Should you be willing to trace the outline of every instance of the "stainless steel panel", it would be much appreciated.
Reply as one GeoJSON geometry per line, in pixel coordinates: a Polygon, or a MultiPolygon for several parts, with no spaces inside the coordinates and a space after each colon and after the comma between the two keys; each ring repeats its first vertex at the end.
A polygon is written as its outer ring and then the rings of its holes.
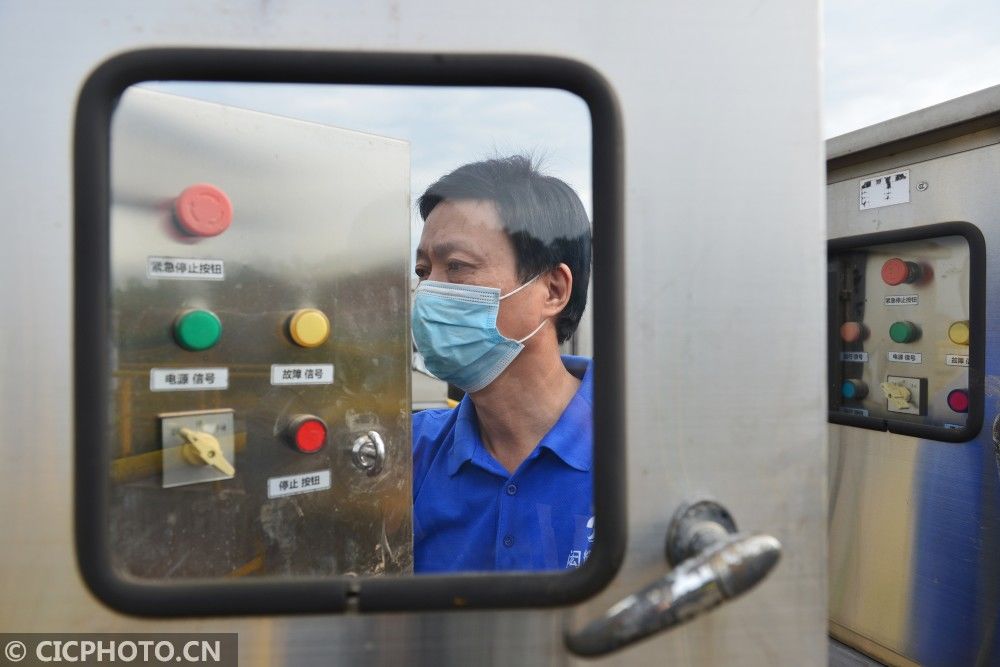
{"type": "MultiPolygon", "coordinates": [[[[829,236],[836,237],[956,220],[970,221],[983,231],[987,247],[986,399],[984,429],[971,443],[945,443],[848,427],[830,427],[830,623],[834,636],[892,665],[913,662],[930,665],[995,664],[1000,658],[1000,641],[997,630],[1000,599],[1000,486],[991,428],[1000,407],[1000,358],[997,335],[1000,330],[1000,303],[993,287],[1000,278],[1000,201],[995,194],[1000,168],[1000,146],[982,138],[991,132],[972,122],[967,135],[952,127],[950,137],[938,144],[926,139],[903,153],[869,144],[867,159],[831,172],[828,199],[829,236]],[[911,202],[863,212],[858,210],[858,179],[897,168],[909,168],[912,184],[927,183],[926,189],[911,188],[911,202]]],[[[987,91],[977,100],[960,100],[952,111],[938,109],[932,117],[952,118],[967,108],[1000,107],[995,91],[987,91]]],[[[872,138],[896,136],[889,127],[867,132],[872,138]]],[[[920,131],[933,136],[934,126],[921,126],[920,131]]]]}
{"type": "Polygon", "coordinates": [[[366,616],[152,621],[122,617],[104,608],[89,595],[75,570],[71,532],[70,427],[70,151],[73,106],[81,81],[99,62],[127,48],[173,45],[460,53],[543,53],[583,60],[607,77],[622,107],[626,182],[627,392],[629,543],[625,566],[605,592],[571,612],[572,620],[590,620],[616,600],[667,572],[662,551],[669,518],[680,502],[711,494],[724,503],[747,529],[771,532],[787,547],[783,561],[759,589],[697,622],[608,658],[606,664],[691,665],[817,665],[826,662],[825,436],[822,157],[819,122],[818,3],[786,0],[764,3],[581,3],[568,0],[468,4],[458,0],[412,3],[377,0],[361,6],[317,0],[263,3],[241,0],[221,4],[101,0],[85,5],[7,4],[0,24],[1,81],[10,101],[0,109],[6,149],[0,152],[0,193],[7,204],[0,278],[5,318],[0,349],[0,422],[4,427],[0,473],[0,532],[9,546],[0,557],[0,628],[22,631],[239,631],[243,664],[569,664],[561,639],[564,609],[366,616]]]}
{"type": "Polygon", "coordinates": [[[409,152],[404,142],[133,88],[122,96],[112,124],[111,319],[113,378],[109,415],[116,458],[111,463],[110,558],[123,575],[152,579],[260,575],[308,576],[412,572],[411,461],[408,388],[409,152]],[[160,438],[160,413],[223,408],[235,410],[235,476],[196,484],[160,483],[157,454],[180,449],[160,438]],[[233,203],[233,224],[218,236],[200,237],[183,233],[174,218],[174,198],[192,184],[209,183],[224,191],[233,203]],[[219,343],[201,352],[183,349],[171,332],[175,318],[193,309],[210,310],[223,322],[219,343]],[[151,369],[211,368],[228,370],[227,389],[186,384],[183,391],[151,391],[151,369]],[[314,347],[301,347],[291,337],[291,315],[306,307],[324,312],[330,324],[330,339],[314,347]],[[314,453],[299,452],[288,442],[298,414],[319,417],[327,426],[326,446],[314,453]],[[353,442],[371,429],[387,444],[387,465],[372,476],[353,463],[353,442]],[[222,260],[224,276],[150,272],[151,257],[172,258],[177,271],[186,260],[222,260]],[[272,378],[272,366],[305,365],[304,372],[325,371],[325,376],[282,385],[272,378]]]}

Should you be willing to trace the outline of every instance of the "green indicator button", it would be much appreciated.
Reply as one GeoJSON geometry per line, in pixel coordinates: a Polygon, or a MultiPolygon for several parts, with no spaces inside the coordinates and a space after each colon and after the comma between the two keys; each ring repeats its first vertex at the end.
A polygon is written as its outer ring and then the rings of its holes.
{"type": "Polygon", "coordinates": [[[920,329],[913,323],[909,321],[897,321],[890,326],[889,333],[891,339],[897,343],[910,343],[916,341],[920,336],[920,329]]]}
{"type": "Polygon", "coordinates": [[[193,310],[180,315],[174,323],[174,336],[179,345],[189,350],[197,351],[209,349],[215,345],[221,337],[222,327],[220,320],[214,313],[204,310],[193,310]]]}

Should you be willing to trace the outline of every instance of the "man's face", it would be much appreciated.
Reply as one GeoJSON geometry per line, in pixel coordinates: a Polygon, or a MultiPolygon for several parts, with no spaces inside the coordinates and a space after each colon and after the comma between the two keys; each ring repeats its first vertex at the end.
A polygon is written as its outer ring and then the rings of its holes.
{"type": "MultiPolygon", "coordinates": [[[[505,295],[521,285],[517,272],[516,256],[512,243],[503,229],[494,203],[487,200],[444,200],[435,207],[426,220],[416,254],[415,272],[420,279],[497,288],[505,295]]],[[[537,289],[540,285],[536,282],[502,302],[497,321],[498,328],[503,335],[516,339],[526,336],[534,330],[541,321],[542,291],[537,289]]]]}

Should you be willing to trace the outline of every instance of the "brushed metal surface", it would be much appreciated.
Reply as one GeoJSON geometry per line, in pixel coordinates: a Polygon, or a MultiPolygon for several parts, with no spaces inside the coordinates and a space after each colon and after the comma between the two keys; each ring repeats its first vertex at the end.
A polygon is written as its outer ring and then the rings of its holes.
{"type": "Polygon", "coordinates": [[[108,416],[115,459],[107,469],[112,492],[109,511],[110,559],[122,575],[146,579],[272,575],[310,576],[412,572],[411,457],[409,413],[409,146],[404,142],[131,87],[116,106],[111,131],[110,316],[112,383],[108,416]],[[148,475],[114,473],[161,450],[158,413],[209,409],[235,409],[237,451],[233,479],[162,489],[157,470],[148,475]],[[195,183],[210,183],[225,192],[235,208],[232,225],[220,235],[202,238],[181,233],[173,218],[174,197],[195,183]],[[148,379],[152,368],[229,368],[229,387],[223,390],[151,391],[148,379]],[[207,351],[187,351],[172,338],[172,323],[192,308],[210,310],[222,320],[222,339],[207,351]],[[151,278],[146,274],[148,257],[223,259],[225,280],[151,278]],[[304,308],[320,309],[330,321],[331,337],[315,348],[297,346],[287,331],[292,314],[304,308]],[[379,431],[388,446],[388,465],[377,477],[360,473],[351,463],[353,441],[369,430],[379,431]],[[295,415],[317,415],[328,427],[327,444],[321,451],[304,455],[290,446],[288,429],[295,415]],[[332,384],[274,385],[271,380],[271,364],[332,364],[332,384]],[[269,479],[325,472],[332,476],[330,488],[271,498],[269,479]]]}
{"type": "Polygon", "coordinates": [[[0,26],[1,80],[9,102],[0,109],[6,150],[0,152],[0,193],[6,205],[0,281],[5,318],[0,349],[0,423],[3,427],[0,479],[0,531],[8,546],[0,557],[0,627],[13,631],[239,631],[243,664],[577,664],[562,647],[562,625],[592,618],[613,602],[666,573],[662,546],[671,514],[683,501],[711,495],[731,509],[746,529],[773,533],[787,549],[782,562],[759,589],[682,629],[650,639],[606,660],[609,665],[817,665],[826,662],[825,349],[825,257],[822,198],[823,155],[819,122],[818,3],[786,0],[763,3],[596,3],[515,1],[472,5],[465,1],[344,3],[313,0],[263,3],[241,0],[220,4],[104,0],[86,5],[6,4],[0,26]],[[73,108],[81,81],[96,64],[125,49],[166,44],[351,50],[553,54],[585,61],[607,78],[622,107],[626,182],[627,400],[629,544],[624,567],[606,591],[574,609],[330,617],[326,616],[156,621],[127,618],[105,609],[88,594],[75,569],[71,536],[70,429],[70,144],[73,108]]]}
{"type": "MultiPolygon", "coordinates": [[[[836,237],[956,220],[972,222],[984,233],[987,249],[986,398],[983,430],[975,440],[964,443],[945,443],[848,427],[830,426],[830,627],[837,638],[891,664],[917,663],[930,665],[995,664],[1000,658],[997,628],[1000,605],[1000,561],[995,557],[1000,543],[1000,491],[996,457],[989,427],[997,415],[1000,392],[1000,355],[996,355],[1000,328],[1000,302],[991,287],[1000,279],[1000,206],[995,185],[1000,174],[1000,145],[982,142],[983,130],[977,127],[968,135],[890,155],[873,155],[872,161],[829,173],[828,202],[829,236],[836,237]],[[911,203],[862,212],[858,210],[858,178],[898,167],[910,169],[911,183],[927,182],[926,190],[911,189],[911,203]]],[[[982,94],[997,106],[995,89],[982,94]]]]}

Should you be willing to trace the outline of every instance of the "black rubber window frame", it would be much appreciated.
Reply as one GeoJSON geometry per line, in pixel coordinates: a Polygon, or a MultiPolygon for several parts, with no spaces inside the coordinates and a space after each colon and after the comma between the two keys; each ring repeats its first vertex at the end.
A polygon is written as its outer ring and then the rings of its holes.
{"type": "Polygon", "coordinates": [[[610,85],[596,70],[576,60],[544,56],[471,54],[325,52],[229,49],[149,49],[122,53],[100,64],[86,79],[78,98],[74,134],[74,339],[75,531],[77,559],[83,578],[95,596],[117,611],[144,616],[186,616],[397,611],[560,606],[582,601],[603,589],[621,566],[626,540],[624,405],[623,178],[623,132],[619,106],[610,85]],[[108,330],[110,171],[110,126],[116,102],[129,86],[146,81],[198,81],[558,88],[579,96],[591,113],[593,217],[593,318],[602,325],[594,329],[594,495],[597,535],[589,557],[579,569],[556,573],[496,573],[394,577],[268,578],[235,581],[151,582],[123,578],[112,569],[107,538],[108,516],[108,463],[112,434],[106,426],[110,352],[108,330]]]}
{"type": "Polygon", "coordinates": [[[974,439],[981,431],[984,415],[985,371],[985,294],[986,254],[983,234],[976,225],[963,221],[951,221],[917,227],[839,238],[828,241],[828,261],[838,255],[876,245],[914,241],[961,235],[967,241],[970,257],[969,314],[970,335],[969,356],[969,390],[970,403],[965,425],[961,428],[951,428],[843,413],[832,409],[832,397],[839,393],[837,366],[840,362],[837,352],[839,344],[835,323],[838,317],[831,292],[828,313],[829,324],[828,353],[828,389],[831,399],[831,408],[828,412],[828,422],[835,424],[865,428],[945,442],[964,442],[974,439]]]}

